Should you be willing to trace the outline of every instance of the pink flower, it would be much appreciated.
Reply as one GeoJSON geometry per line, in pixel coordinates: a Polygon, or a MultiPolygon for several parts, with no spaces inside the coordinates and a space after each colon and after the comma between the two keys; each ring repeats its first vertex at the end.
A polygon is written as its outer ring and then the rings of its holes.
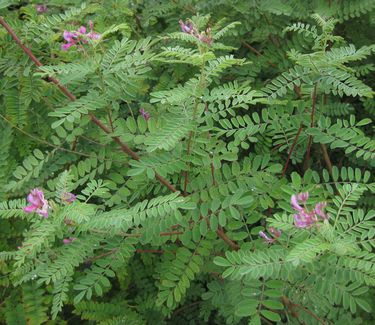
{"type": "Polygon", "coordinates": [[[193,32],[193,27],[191,23],[184,23],[180,18],[179,23],[181,27],[182,32],[190,34],[193,32]]]}
{"type": "Polygon", "coordinates": [[[67,238],[63,239],[63,243],[66,245],[70,244],[71,243],[77,239],[78,238],[72,237],[67,238]]]}
{"type": "Polygon", "coordinates": [[[89,21],[90,33],[86,34],[87,37],[91,39],[96,40],[100,38],[101,36],[101,35],[93,31],[93,27],[94,25],[92,20],[89,21]]]}
{"type": "Polygon", "coordinates": [[[314,225],[318,220],[318,216],[324,219],[328,219],[328,217],[323,210],[327,204],[326,202],[321,202],[316,204],[315,208],[309,212],[307,210],[306,205],[304,209],[299,205],[299,201],[301,201],[305,204],[308,199],[309,195],[308,191],[304,193],[300,193],[296,195],[291,195],[291,204],[294,210],[298,211],[298,213],[294,215],[294,223],[297,228],[308,228],[314,225]]]}
{"type": "Polygon", "coordinates": [[[280,237],[282,232],[280,231],[282,230],[278,230],[272,227],[271,228],[270,226],[269,231],[273,236],[277,238],[280,237]]]}
{"type": "Polygon", "coordinates": [[[301,210],[299,214],[295,214],[294,216],[295,226],[298,228],[308,228],[315,224],[318,221],[315,214],[314,210],[308,213],[305,210],[301,210]]]}
{"type": "Polygon", "coordinates": [[[298,201],[303,201],[301,202],[306,203],[309,197],[309,192],[305,192],[303,193],[299,193],[297,196],[298,201]]]}
{"type": "Polygon", "coordinates": [[[262,231],[260,231],[259,233],[259,237],[260,236],[264,239],[266,243],[273,243],[274,241],[274,239],[273,239],[269,237],[268,237],[266,233],[262,231]]]}
{"type": "Polygon", "coordinates": [[[299,195],[292,195],[291,198],[291,205],[293,209],[298,211],[302,211],[303,209],[299,204],[298,196],[301,194],[297,194],[299,195]]]}
{"type": "Polygon", "coordinates": [[[36,11],[39,13],[43,13],[47,12],[48,8],[47,9],[47,5],[37,4],[36,7],[36,11]]]}
{"type": "Polygon", "coordinates": [[[328,219],[328,215],[323,211],[327,204],[326,202],[319,202],[321,203],[317,203],[314,209],[315,213],[323,219],[325,220],[328,219]]]}
{"type": "Polygon", "coordinates": [[[78,33],[83,34],[87,33],[86,32],[86,27],[82,26],[78,29],[78,33]]]}
{"type": "Polygon", "coordinates": [[[66,31],[65,30],[63,34],[64,40],[68,42],[64,44],[62,44],[61,49],[65,51],[69,49],[71,46],[75,45],[80,42],[83,43],[87,43],[87,38],[94,40],[100,39],[101,35],[93,31],[93,23],[90,19],[89,24],[90,28],[90,32],[86,34],[87,30],[85,26],[80,26],[78,30],[74,32],[66,31]]]}
{"type": "Polygon", "coordinates": [[[76,200],[76,195],[72,193],[68,192],[64,192],[66,193],[62,193],[61,197],[62,201],[66,202],[67,203],[71,203],[76,200]]]}
{"type": "Polygon", "coordinates": [[[146,111],[144,110],[146,109],[141,108],[139,111],[140,113],[147,122],[150,118],[150,113],[146,111]]]}
{"type": "Polygon", "coordinates": [[[210,45],[212,44],[211,29],[212,28],[207,28],[205,33],[202,33],[198,35],[198,39],[207,44],[210,45]]]}
{"type": "Polygon", "coordinates": [[[27,201],[32,205],[29,205],[24,208],[24,212],[29,213],[35,212],[41,216],[45,217],[46,219],[48,216],[48,207],[49,209],[48,201],[44,199],[44,192],[38,189],[33,189],[27,197],[27,201]]]}
{"type": "Polygon", "coordinates": [[[64,31],[63,36],[64,39],[68,42],[74,42],[76,38],[77,40],[78,35],[77,33],[66,31],[64,31]]]}
{"type": "Polygon", "coordinates": [[[276,229],[272,227],[270,227],[269,230],[273,238],[269,237],[265,232],[261,231],[259,233],[260,236],[264,239],[266,243],[270,244],[274,242],[277,238],[281,236],[281,231],[276,229]]]}

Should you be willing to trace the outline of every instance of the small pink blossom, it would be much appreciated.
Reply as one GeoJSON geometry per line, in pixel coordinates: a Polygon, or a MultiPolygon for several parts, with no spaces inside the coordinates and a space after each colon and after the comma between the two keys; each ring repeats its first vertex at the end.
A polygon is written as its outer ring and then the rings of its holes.
{"type": "Polygon", "coordinates": [[[261,231],[259,231],[259,236],[260,236],[264,239],[266,243],[270,243],[274,242],[274,239],[270,238],[265,232],[261,231]]]}
{"type": "Polygon", "coordinates": [[[80,42],[81,43],[88,43],[87,38],[94,40],[100,39],[101,35],[93,31],[93,23],[90,19],[89,23],[90,31],[88,34],[85,26],[80,26],[78,30],[74,32],[68,31],[64,31],[63,36],[64,40],[68,42],[66,43],[61,45],[61,49],[65,51],[67,50],[74,45],[75,45],[80,42]]]}
{"type": "Polygon", "coordinates": [[[207,28],[206,31],[201,33],[195,28],[193,24],[189,22],[185,22],[180,19],[179,22],[182,32],[193,35],[195,38],[206,44],[211,45],[213,40],[211,34],[211,28],[207,28]]]}
{"type": "Polygon", "coordinates": [[[259,233],[259,237],[260,236],[264,239],[266,243],[270,244],[274,242],[275,242],[275,240],[281,236],[281,231],[276,229],[272,227],[271,227],[268,229],[271,234],[273,238],[269,237],[264,231],[260,231],[259,233]]]}
{"type": "Polygon", "coordinates": [[[273,227],[271,227],[270,226],[269,231],[273,236],[277,238],[280,237],[282,232],[280,231],[282,230],[278,230],[273,227]]]}
{"type": "Polygon", "coordinates": [[[299,193],[297,196],[298,201],[300,201],[304,203],[306,203],[309,197],[309,192],[302,192],[304,193],[299,193]]]}
{"type": "Polygon", "coordinates": [[[61,194],[61,197],[62,201],[63,201],[67,203],[71,203],[76,200],[76,195],[72,193],[68,192],[65,192],[61,194]]]}
{"type": "Polygon", "coordinates": [[[314,209],[315,213],[319,216],[325,220],[328,219],[328,215],[324,212],[324,208],[326,207],[327,203],[325,202],[319,202],[321,203],[317,203],[314,209]]]}
{"type": "Polygon", "coordinates": [[[298,211],[302,211],[303,209],[299,204],[298,196],[299,194],[297,195],[292,195],[291,198],[291,205],[293,209],[298,211]]]}
{"type": "Polygon", "coordinates": [[[294,223],[297,228],[311,228],[314,224],[318,222],[318,216],[324,220],[328,219],[328,215],[325,214],[324,209],[328,203],[322,202],[316,204],[315,208],[310,211],[307,211],[306,204],[310,193],[306,192],[304,193],[300,193],[296,195],[291,195],[291,202],[292,208],[299,212],[294,215],[294,223]],[[299,205],[299,201],[303,202],[304,208],[299,205]]]}
{"type": "Polygon", "coordinates": [[[179,23],[181,27],[182,32],[190,34],[193,32],[193,28],[192,24],[187,22],[188,23],[184,23],[180,18],[179,23]]]}
{"type": "Polygon", "coordinates": [[[308,212],[305,211],[305,210],[301,210],[299,214],[295,214],[294,216],[295,226],[298,228],[309,228],[315,224],[318,220],[316,217],[315,213],[314,211],[308,212]]]}
{"type": "Polygon", "coordinates": [[[147,121],[150,119],[150,113],[144,110],[146,109],[142,108],[139,110],[139,111],[143,118],[147,121]]]}
{"type": "Polygon", "coordinates": [[[44,13],[48,11],[47,5],[38,4],[34,7],[36,7],[36,11],[39,13],[44,13]]]}
{"type": "Polygon", "coordinates": [[[78,238],[72,237],[67,238],[63,239],[63,243],[66,245],[70,244],[71,243],[77,239],[78,238]]]}
{"type": "Polygon", "coordinates": [[[43,191],[42,191],[38,189],[33,189],[27,197],[27,201],[32,205],[29,205],[24,208],[24,212],[29,213],[35,212],[41,216],[45,217],[46,219],[48,216],[48,210],[49,206],[47,200],[45,200],[43,191]]]}

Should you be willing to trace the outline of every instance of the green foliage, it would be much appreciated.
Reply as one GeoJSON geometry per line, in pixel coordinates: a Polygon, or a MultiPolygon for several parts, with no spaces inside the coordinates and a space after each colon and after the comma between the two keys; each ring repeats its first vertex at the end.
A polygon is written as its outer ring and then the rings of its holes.
{"type": "Polygon", "coordinates": [[[1,25],[0,38],[0,323],[13,324],[255,324],[373,324],[375,265],[374,143],[373,60],[374,0],[326,1],[291,0],[227,1],[94,1],[46,0],[47,11],[36,1],[2,1],[0,14],[43,65],[37,66],[1,25]],[[290,198],[301,193],[309,193],[299,196],[299,206],[290,198]],[[61,47],[69,41],[73,44],[67,51],[61,47]],[[45,199],[32,197],[42,190],[45,199]],[[46,209],[49,217],[44,217],[40,209],[46,209]]]}

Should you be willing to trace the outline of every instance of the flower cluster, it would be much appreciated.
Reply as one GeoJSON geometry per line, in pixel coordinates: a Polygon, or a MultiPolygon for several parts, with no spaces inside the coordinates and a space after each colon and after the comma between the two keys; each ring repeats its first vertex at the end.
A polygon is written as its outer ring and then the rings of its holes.
{"type": "Polygon", "coordinates": [[[213,40],[211,34],[211,28],[207,28],[205,32],[201,32],[201,33],[197,30],[191,22],[187,21],[188,22],[183,22],[182,20],[178,20],[181,27],[182,32],[193,35],[196,38],[205,43],[209,45],[211,45],[213,40]]]}
{"type": "Polygon", "coordinates": [[[150,113],[148,112],[143,108],[142,107],[139,111],[142,116],[144,119],[144,120],[148,121],[150,117],[150,113]]]}
{"type": "Polygon", "coordinates": [[[313,210],[309,211],[307,210],[306,205],[309,195],[308,191],[304,193],[300,193],[296,195],[292,195],[291,200],[291,205],[294,210],[298,211],[298,213],[294,214],[294,220],[296,228],[309,228],[315,224],[318,220],[318,216],[324,220],[328,219],[328,215],[324,211],[325,206],[326,208],[327,202],[321,202],[317,203],[313,210]],[[299,204],[302,203],[303,207],[299,204]]]}
{"type": "Polygon", "coordinates": [[[71,243],[77,239],[76,237],[71,237],[67,238],[64,238],[63,240],[63,244],[67,245],[71,243]]]}
{"type": "Polygon", "coordinates": [[[39,13],[44,13],[48,11],[48,9],[47,5],[39,4],[38,4],[34,7],[36,7],[36,11],[39,13]]]}
{"type": "Polygon", "coordinates": [[[76,31],[73,32],[65,30],[63,34],[64,40],[68,43],[62,44],[61,48],[65,51],[67,50],[78,43],[87,43],[87,39],[98,40],[101,36],[101,35],[93,31],[93,22],[90,20],[89,22],[90,32],[86,33],[87,31],[86,27],[82,26],[76,31]]]}
{"type": "Polygon", "coordinates": [[[260,236],[264,239],[266,243],[270,244],[274,242],[278,238],[281,236],[281,231],[276,229],[272,227],[271,226],[268,230],[272,237],[272,238],[268,236],[265,232],[261,231],[259,233],[260,236]]]}
{"type": "Polygon", "coordinates": [[[61,194],[61,198],[63,202],[67,203],[71,203],[76,200],[76,195],[72,193],[68,192],[65,192],[61,194]]]}
{"type": "Polygon", "coordinates": [[[48,216],[48,212],[49,206],[48,201],[44,198],[44,194],[43,191],[36,188],[36,189],[31,190],[31,191],[27,197],[27,201],[31,204],[24,208],[24,212],[29,213],[35,212],[41,216],[45,217],[46,219],[48,216]]]}

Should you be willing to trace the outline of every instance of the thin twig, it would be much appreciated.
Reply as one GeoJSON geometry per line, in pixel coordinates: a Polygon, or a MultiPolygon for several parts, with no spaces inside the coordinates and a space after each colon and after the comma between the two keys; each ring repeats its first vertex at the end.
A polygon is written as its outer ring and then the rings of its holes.
{"type": "Polygon", "coordinates": [[[322,150],[323,156],[324,159],[328,170],[331,175],[332,175],[332,170],[333,166],[329,156],[327,148],[325,144],[321,143],[320,145],[322,150]]]}
{"type": "MultiPolygon", "coordinates": [[[[262,56],[262,53],[261,53],[256,49],[245,41],[241,41],[241,43],[251,51],[257,55],[258,56],[262,56]]],[[[272,67],[277,68],[277,66],[275,64],[268,60],[267,63],[271,65],[272,67]]]]}
{"type": "Polygon", "coordinates": [[[296,318],[300,317],[299,316],[297,312],[293,309],[296,307],[303,310],[322,324],[325,325],[326,325],[326,322],[317,316],[317,315],[307,308],[303,306],[292,302],[288,297],[284,296],[282,297],[281,298],[282,302],[287,308],[291,313],[292,316],[296,318]]]}
{"type": "Polygon", "coordinates": [[[298,139],[302,130],[302,128],[303,124],[301,123],[298,130],[296,135],[294,139],[291,147],[289,151],[287,159],[282,172],[282,177],[284,177],[286,173],[290,159],[296,145],[298,139]]]}
{"type": "MultiPolygon", "coordinates": [[[[315,83],[312,95],[312,105],[310,121],[310,127],[312,128],[314,125],[314,119],[316,107],[317,97],[317,84],[315,83]]],[[[308,168],[311,155],[312,135],[310,135],[308,139],[308,142],[306,155],[304,165],[304,170],[308,170],[306,169],[308,168]]]]}
{"type": "Polygon", "coordinates": [[[301,309],[317,320],[318,322],[324,325],[328,324],[327,323],[310,310],[305,307],[304,306],[293,303],[293,306],[301,309]]]}
{"type": "Polygon", "coordinates": [[[185,305],[180,308],[175,310],[173,313],[172,317],[175,316],[183,310],[187,309],[195,305],[202,303],[204,301],[196,301],[187,305],[185,305]]]}

